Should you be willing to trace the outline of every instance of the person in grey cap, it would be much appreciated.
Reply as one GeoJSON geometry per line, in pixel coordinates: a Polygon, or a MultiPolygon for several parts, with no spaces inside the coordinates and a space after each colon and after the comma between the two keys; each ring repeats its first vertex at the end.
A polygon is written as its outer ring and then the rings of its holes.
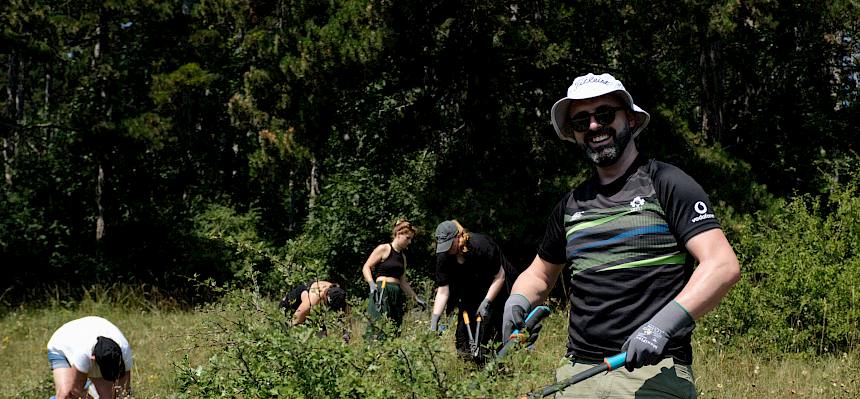
{"type": "Polygon", "coordinates": [[[549,216],[544,238],[533,261],[516,281],[504,308],[503,335],[508,338],[512,331],[522,329],[525,317],[532,308],[543,303],[565,266],[571,267],[567,360],[555,373],[559,382],[600,362],[605,358],[625,352],[625,368],[592,378],[564,389],[559,397],[574,398],[695,397],[690,339],[696,320],[715,307],[740,277],[738,260],[715,217],[711,203],[701,186],[677,167],[644,157],[638,151],[635,140],[649,123],[650,115],[635,104],[622,83],[609,74],[576,77],[564,97],[554,104],[551,111],[552,124],[558,137],[577,144],[594,167],[595,175],[564,196],[549,216]]]}
{"type": "Polygon", "coordinates": [[[446,305],[449,313],[456,307],[458,311],[458,323],[455,335],[457,349],[461,356],[471,359],[479,363],[483,361],[486,344],[492,340],[499,342],[501,327],[501,310],[517,272],[507,260],[499,245],[486,235],[467,231],[457,220],[448,220],[439,224],[435,232],[437,257],[436,268],[436,281],[437,287],[430,328],[435,331],[446,305]],[[469,332],[472,332],[473,341],[478,347],[470,346],[469,332]],[[471,325],[467,325],[464,319],[464,311],[471,321],[471,325]],[[481,329],[477,329],[477,317],[481,316],[481,329]]]}

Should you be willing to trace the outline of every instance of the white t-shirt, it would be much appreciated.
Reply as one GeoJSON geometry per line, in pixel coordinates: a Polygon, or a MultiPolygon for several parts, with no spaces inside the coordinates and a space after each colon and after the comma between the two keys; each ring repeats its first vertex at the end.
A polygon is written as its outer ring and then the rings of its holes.
{"type": "Polygon", "coordinates": [[[86,373],[91,377],[102,377],[97,365],[91,358],[93,350],[99,336],[103,336],[114,340],[120,347],[126,371],[132,370],[132,353],[128,341],[117,327],[106,319],[95,316],[88,316],[68,322],[55,331],[47,345],[48,351],[55,351],[63,354],[72,366],[81,372],[86,373]]]}

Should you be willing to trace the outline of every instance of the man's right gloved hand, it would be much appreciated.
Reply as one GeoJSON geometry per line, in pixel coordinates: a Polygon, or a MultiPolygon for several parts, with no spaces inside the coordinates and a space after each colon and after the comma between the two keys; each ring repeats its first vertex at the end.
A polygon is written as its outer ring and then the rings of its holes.
{"type": "Polygon", "coordinates": [[[368,281],[370,295],[374,297],[377,291],[377,286],[375,282],[374,281],[370,281],[369,283],[368,281]]]}
{"type": "Polygon", "coordinates": [[[430,326],[430,330],[433,331],[437,331],[438,327],[438,323],[440,319],[441,315],[442,314],[433,314],[431,318],[430,326]]]}
{"type": "MultiPolygon", "coordinates": [[[[531,309],[531,305],[527,298],[520,294],[512,294],[507,300],[504,307],[503,316],[503,339],[506,343],[514,330],[526,331],[525,319],[531,309]]],[[[536,326],[531,326],[533,330],[540,331],[540,325],[536,326]]],[[[529,333],[535,333],[531,331],[529,333]]]]}

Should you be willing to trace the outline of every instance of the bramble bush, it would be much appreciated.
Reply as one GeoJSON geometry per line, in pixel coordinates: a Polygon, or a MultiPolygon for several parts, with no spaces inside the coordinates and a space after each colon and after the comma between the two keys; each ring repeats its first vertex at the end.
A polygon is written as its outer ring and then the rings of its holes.
{"type": "Polygon", "coordinates": [[[698,330],[715,341],[727,344],[742,345],[764,353],[796,353],[817,354],[849,351],[860,342],[860,251],[860,201],[857,184],[860,180],[855,176],[854,182],[842,185],[825,198],[801,195],[791,200],[776,199],[769,207],[754,214],[742,216],[733,224],[733,244],[741,265],[742,277],[716,310],[703,319],[698,330]]]}
{"type": "MultiPolygon", "coordinates": [[[[350,317],[340,317],[333,312],[313,311],[305,324],[288,328],[287,318],[276,310],[273,303],[254,292],[237,290],[226,295],[224,300],[206,308],[208,322],[193,337],[195,344],[205,342],[218,348],[207,364],[194,367],[188,360],[176,367],[180,388],[176,398],[218,397],[291,398],[383,398],[402,397],[425,398],[511,397],[542,385],[552,374],[545,368],[554,366],[554,362],[540,362],[535,360],[544,356],[517,351],[508,356],[503,368],[496,362],[484,368],[460,360],[454,350],[452,328],[440,336],[429,331],[425,315],[414,311],[407,315],[400,335],[392,334],[391,325],[386,325],[388,339],[377,341],[365,341],[362,337],[366,323],[363,303],[351,303],[350,317]],[[348,343],[343,338],[344,330],[352,336],[348,343]]],[[[557,329],[561,330],[562,313],[557,314],[557,329]]],[[[557,354],[562,346],[555,344],[551,351],[557,354]]]]}

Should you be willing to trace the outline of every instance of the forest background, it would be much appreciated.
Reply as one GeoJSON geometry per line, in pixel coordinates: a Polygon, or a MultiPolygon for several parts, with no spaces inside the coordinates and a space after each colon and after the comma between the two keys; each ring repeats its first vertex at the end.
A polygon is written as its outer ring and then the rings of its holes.
{"type": "Polygon", "coordinates": [[[0,133],[4,177],[0,184],[0,259],[6,278],[0,289],[0,306],[4,315],[23,306],[79,302],[93,285],[126,284],[170,298],[188,308],[215,302],[235,291],[275,299],[293,284],[319,277],[342,282],[354,299],[366,296],[359,269],[374,246],[389,240],[393,221],[404,216],[422,229],[408,251],[410,279],[429,297],[434,265],[432,230],[441,220],[457,218],[470,230],[492,235],[515,265],[527,266],[542,235],[547,215],[561,196],[592,172],[575,145],[556,139],[547,112],[576,76],[589,72],[614,74],[653,119],[638,143],[646,154],[681,167],[705,188],[741,261],[743,278],[718,309],[701,321],[698,334],[760,353],[850,353],[860,341],[860,213],[857,130],[860,123],[860,5],[856,0],[810,2],[722,0],[554,2],[550,1],[222,0],[134,0],[80,1],[10,0],[0,5],[0,88],[0,133]]]}

